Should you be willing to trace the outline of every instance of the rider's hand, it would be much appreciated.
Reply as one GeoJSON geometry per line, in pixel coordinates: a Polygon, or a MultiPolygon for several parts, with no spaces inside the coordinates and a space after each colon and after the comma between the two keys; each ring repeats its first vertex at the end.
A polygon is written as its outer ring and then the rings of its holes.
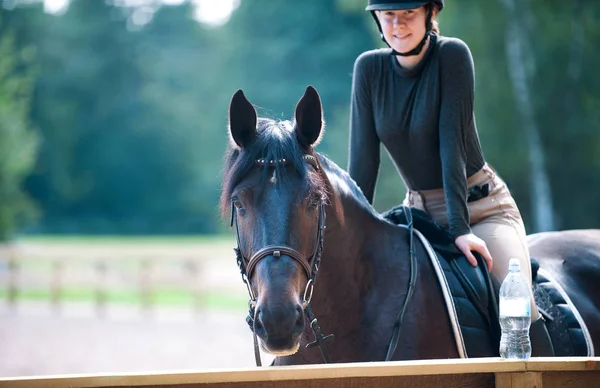
{"type": "Polygon", "coordinates": [[[493,260],[485,242],[474,234],[470,233],[470,234],[461,235],[455,239],[455,243],[458,248],[463,252],[468,260],[473,266],[477,266],[477,261],[475,257],[471,251],[475,251],[481,254],[483,258],[486,262],[488,269],[491,272],[493,264],[493,260]]]}

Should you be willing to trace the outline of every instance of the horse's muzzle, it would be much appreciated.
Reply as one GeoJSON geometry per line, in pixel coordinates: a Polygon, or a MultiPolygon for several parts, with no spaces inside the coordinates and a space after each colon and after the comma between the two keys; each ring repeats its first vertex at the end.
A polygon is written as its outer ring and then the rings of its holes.
{"type": "Polygon", "coordinates": [[[262,306],[257,307],[254,328],[256,334],[262,341],[263,349],[269,353],[278,354],[284,353],[289,354],[295,353],[298,349],[299,343],[299,338],[305,327],[305,323],[303,310],[300,304],[295,304],[297,305],[288,307],[280,305],[273,308],[262,306]]]}

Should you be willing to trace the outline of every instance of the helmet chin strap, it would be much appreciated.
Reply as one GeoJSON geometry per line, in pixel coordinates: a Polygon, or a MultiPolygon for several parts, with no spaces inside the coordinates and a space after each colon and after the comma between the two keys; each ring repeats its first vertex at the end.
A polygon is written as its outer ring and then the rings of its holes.
{"type": "MultiPolygon", "coordinates": [[[[417,46],[411,50],[407,52],[401,53],[392,48],[391,56],[392,55],[396,55],[406,57],[411,56],[415,56],[420,54],[427,41],[427,40],[432,33],[431,30],[427,30],[423,38],[417,46]]],[[[382,33],[382,39],[383,39],[385,43],[385,40],[382,33]]]]}

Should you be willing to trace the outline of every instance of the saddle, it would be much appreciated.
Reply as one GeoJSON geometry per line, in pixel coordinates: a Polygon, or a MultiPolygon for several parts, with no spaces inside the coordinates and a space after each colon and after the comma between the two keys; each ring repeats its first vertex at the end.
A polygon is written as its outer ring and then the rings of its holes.
{"type": "Polygon", "coordinates": [[[547,272],[539,266],[539,262],[532,257],[532,275],[534,296],[538,310],[544,318],[556,356],[594,356],[594,348],[592,340],[586,325],[578,311],[560,284],[547,272]]]}
{"type": "MultiPolygon", "coordinates": [[[[414,231],[426,250],[437,275],[446,304],[454,333],[458,351],[461,358],[474,357],[483,357],[491,355],[499,356],[499,344],[501,332],[499,321],[497,295],[492,284],[485,262],[481,256],[475,253],[478,263],[478,267],[473,267],[468,261],[466,257],[456,246],[453,240],[444,228],[435,223],[426,212],[411,207],[414,231]]],[[[407,224],[403,206],[398,206],[384,213],[383,217],[394,224],[401,225],[407,224]]]]}
{"type": "MultiPolygon", "coordinates": [[[[478,262],[477,268],[471,265],[444,228],[434,222],[427,213],[419,209],[411,208],[414,232],[422,243],[436,272],[446,303],[460,358],[474,357],[499,356],[499,345],[501,333],[499,322],[498,301],[499,285],[492,282],[485,261],[479,254],[473,252],[478,262]]],[[[588,331],[578,312],[560,285],[555,281],[541,268],[536,260],[532,258],[532,272],[534,296],[538,309],[544,317],[556,356],[593,356],[593,345],[588,331]]],[[[404,209],[410,209],[403,206],[398,206],[384,213],[383,217],[394,224],[407,225],[404,209]]]]}

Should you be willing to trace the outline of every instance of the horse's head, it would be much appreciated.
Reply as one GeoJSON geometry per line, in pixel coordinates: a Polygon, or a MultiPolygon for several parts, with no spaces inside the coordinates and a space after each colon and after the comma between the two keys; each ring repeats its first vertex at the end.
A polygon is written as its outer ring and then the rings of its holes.
{"type": "Polygon", "coordinates": [[[303,309],[310,300],[315,263],[319,260],[322,243],[322,228],[324,221],[324,203],[326,199],[325,175],[313,150],[321,135],[323,123],[320,97],[314,88],[308,87],[296,107],[294,123],[287,121],[280,122],[258,118],[255,109],[240,90],[232,97],[229,113],[229,131],[231,143],[226,162],[221,203],[224,215],[231,211],[231,222],[238,239],[238,261],[246,275],[254,309],[254,329],[265,351],[278,355],[287,355],[297,352],[304,325],[303,309]]]}

